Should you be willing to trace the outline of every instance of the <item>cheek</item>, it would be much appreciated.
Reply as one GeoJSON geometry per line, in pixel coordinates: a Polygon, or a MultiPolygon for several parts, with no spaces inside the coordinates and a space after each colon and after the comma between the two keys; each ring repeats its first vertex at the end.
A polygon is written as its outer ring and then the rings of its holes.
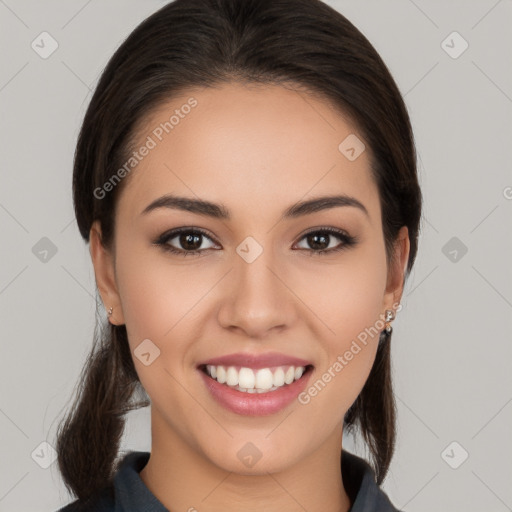
{"type": "Polygon", "coordinates": [[[306,263],[294,271],[295,277],[293,287],[308,306],[323,326],[322,331],[318,333],[324,340],[329,340],[328,344],[333,349],[342,349],[346,343],[365,329],[374,325],[383,311],[382,307],[387,275],[387,270],[384,249],[378,243],[372,244],[367,243],[357,248],[346,252],[334,263],[320,264],[306,263]]]}
{"type": "Polygon", "coordinates": [[[314,304],[313,311],[322,324],[317,332],[326,352],[317,371],[316,380],[312,382],[313,388],[309,394],[311,399],[315,396],[320,408],[325,407],[336,416],[347,410],[357,397],[367,379],[374,361],[381,332],[385,325],[380,315],[384,312],[382,306],[387,274],[385,255],[383,248],[376,245],[354,253],[346,257],[343,264],[324,268],[316,273],[309,290],[308,304],[314,304]]]}
{"type": "Polygon", "coordinates": [[[174,339],[171,348],[173,352],[180,349],[178,339],[184,339],[185,330],[194,328],[193,315],[200,310],[198,302],[218,279],[213,274],[213,270],[189,264],[180,265],[178,259],[171,260],[159,248],[130,246],[128,242],[119,241],[118,254],[122,255],[116,263],[116,272],[122,304],[125,323],[132,348],[146,338],[150,339],[160,346],[168,340],[174,339]],[[180,336],[172,336],[179,332],[180,336]]]}
{"type": "Polygon", "coordinates": [[[199,323],[194,321],[195,306],[210,285],[201,278],[200,272],[191,272],[191,267],[177,265],[172,263],[156,248],[138,247],[133,243],[119,241],[117,254],[122,255],[116,262],[116,272],[129,344],[137,373],[143,386],[155,404],[162,400],[176,410],[187,401],[181,394],[181,386],[177,383],[182,380],[190,342],[196,338],[194,331],[199,323]],[[151,363],[147,364],[137,356],[149,351],[151,363]],[[150,340],[151,344],[140,345],[145,340],[150,340]]]}

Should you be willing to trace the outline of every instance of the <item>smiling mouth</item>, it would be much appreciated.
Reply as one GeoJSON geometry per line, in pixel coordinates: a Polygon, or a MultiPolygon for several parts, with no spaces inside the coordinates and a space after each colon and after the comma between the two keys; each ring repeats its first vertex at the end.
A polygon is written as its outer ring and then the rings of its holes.
{"type": "Polygon", "coordinates": [[[284,365],[255,369],[240,366],[208,365],[203,364],[198,367],[200,371],[206,374],[211,379],[232,389],[249,394],[258,393],[258,394],[276,391],[286,387],[303,378],[313,370],[313,365],[300,366],[284,365]]]}

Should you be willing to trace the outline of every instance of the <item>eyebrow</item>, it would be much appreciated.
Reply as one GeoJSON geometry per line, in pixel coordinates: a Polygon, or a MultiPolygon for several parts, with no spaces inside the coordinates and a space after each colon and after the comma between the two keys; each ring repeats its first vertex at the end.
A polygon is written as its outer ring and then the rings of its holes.
{"type": "MultiPolygon", "coordinates": [[[[228,209],[224,205],[202,200],[168,194],[158,198],[148,205],[141,213],[141,216],[160,208],[166,208],[186,211],[218,219],[231,220],[231,215],[228,209]]],[[[354,207],[360,210],[369,218],[368,210],[360,201],[353,197],[345,195],[335,195],[333,196],[323,196],[304,201],[298,202],[286,209],[282,215],[281,220],[295,218],[309,214],[336,207],[354,207]]]]}

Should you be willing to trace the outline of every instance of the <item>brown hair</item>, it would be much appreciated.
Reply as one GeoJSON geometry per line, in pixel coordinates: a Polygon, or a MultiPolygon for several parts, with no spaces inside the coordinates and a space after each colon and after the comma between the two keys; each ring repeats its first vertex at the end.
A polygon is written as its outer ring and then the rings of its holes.
{"type": "MultiPolygon", "coordinates": [[[[115,205],[123,182],[101,199],[93,193],[116,173],[132,150],[137,128],[149,112],[163,102],[194,87],[210,87],[230,82],[288,85],[295,84],[330,102],[353,121],[370,149],[372,174],[379,192],[388,266],[398,231],[404,225],[409,228],[410,252],[406,271],[409,276],[416,254],[422,199],[417,177],[415,145],[408,113],[396,84],[386,66],[366,37],[340,13],[318,0],[176,0],[160,9],[141,23],[119,47],[105,68],[86,112],[77,143],[74,162],[73,189],[76,218],[81,235],[87,243],[92,222],[100,220],[103,246],[112,247],[115,205]]],[[[110,486],[119,461],[118,450],[125,423],[126,411],[150,404],[136,373],[129,349],[126,328],[109,324],[98,333],[81,376],[73,408],[59,426],[57,437],[58,466],[67,488],[83,501],[89,499],[102,488],[110,486]],[[139,402],[133,400],[140,392],[145,399],[139,402]]],[[[393,454],[395,441],[395,406],[391,380],[390,339],[388,335],[379,345],[374,365],[360,394],[345,416],[346,430],[359,429],[369,448],[378,483],[383,482],[393,454]]]]}

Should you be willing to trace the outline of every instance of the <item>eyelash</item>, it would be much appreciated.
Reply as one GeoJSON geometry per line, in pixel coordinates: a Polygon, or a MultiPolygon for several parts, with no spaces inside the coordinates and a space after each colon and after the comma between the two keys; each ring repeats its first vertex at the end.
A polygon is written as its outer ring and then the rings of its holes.
{"type": "MultiPolygon", "coordinates": [[[[209,249],[199,249],[187,251],[182,249],[178,249],[168,244],[169,240],[175,238],[179,235],[184,233],[189,234],[201,235],[209,239],[214,242],[207,232],[199,228],[190,228],[184,227],[171,230],[160,235],[158,239],[154,241],[154,245],[160,246],[164,251],[184,256],[196,255],[209,249]]],[[[312,234],[325,234],[337,236],[343,243],[334,248],[317,250],[311,249],[298,249],[300,250],[310,252],[310,256],[317,255],[324,255],[330,253],[336,253],[352,246],[356,245],[358,241],[357,237],[349,235],[343,231],[338,229],[326,227],[321,227],[308,232],[303,235],[299,241],[312,234]]]]}

